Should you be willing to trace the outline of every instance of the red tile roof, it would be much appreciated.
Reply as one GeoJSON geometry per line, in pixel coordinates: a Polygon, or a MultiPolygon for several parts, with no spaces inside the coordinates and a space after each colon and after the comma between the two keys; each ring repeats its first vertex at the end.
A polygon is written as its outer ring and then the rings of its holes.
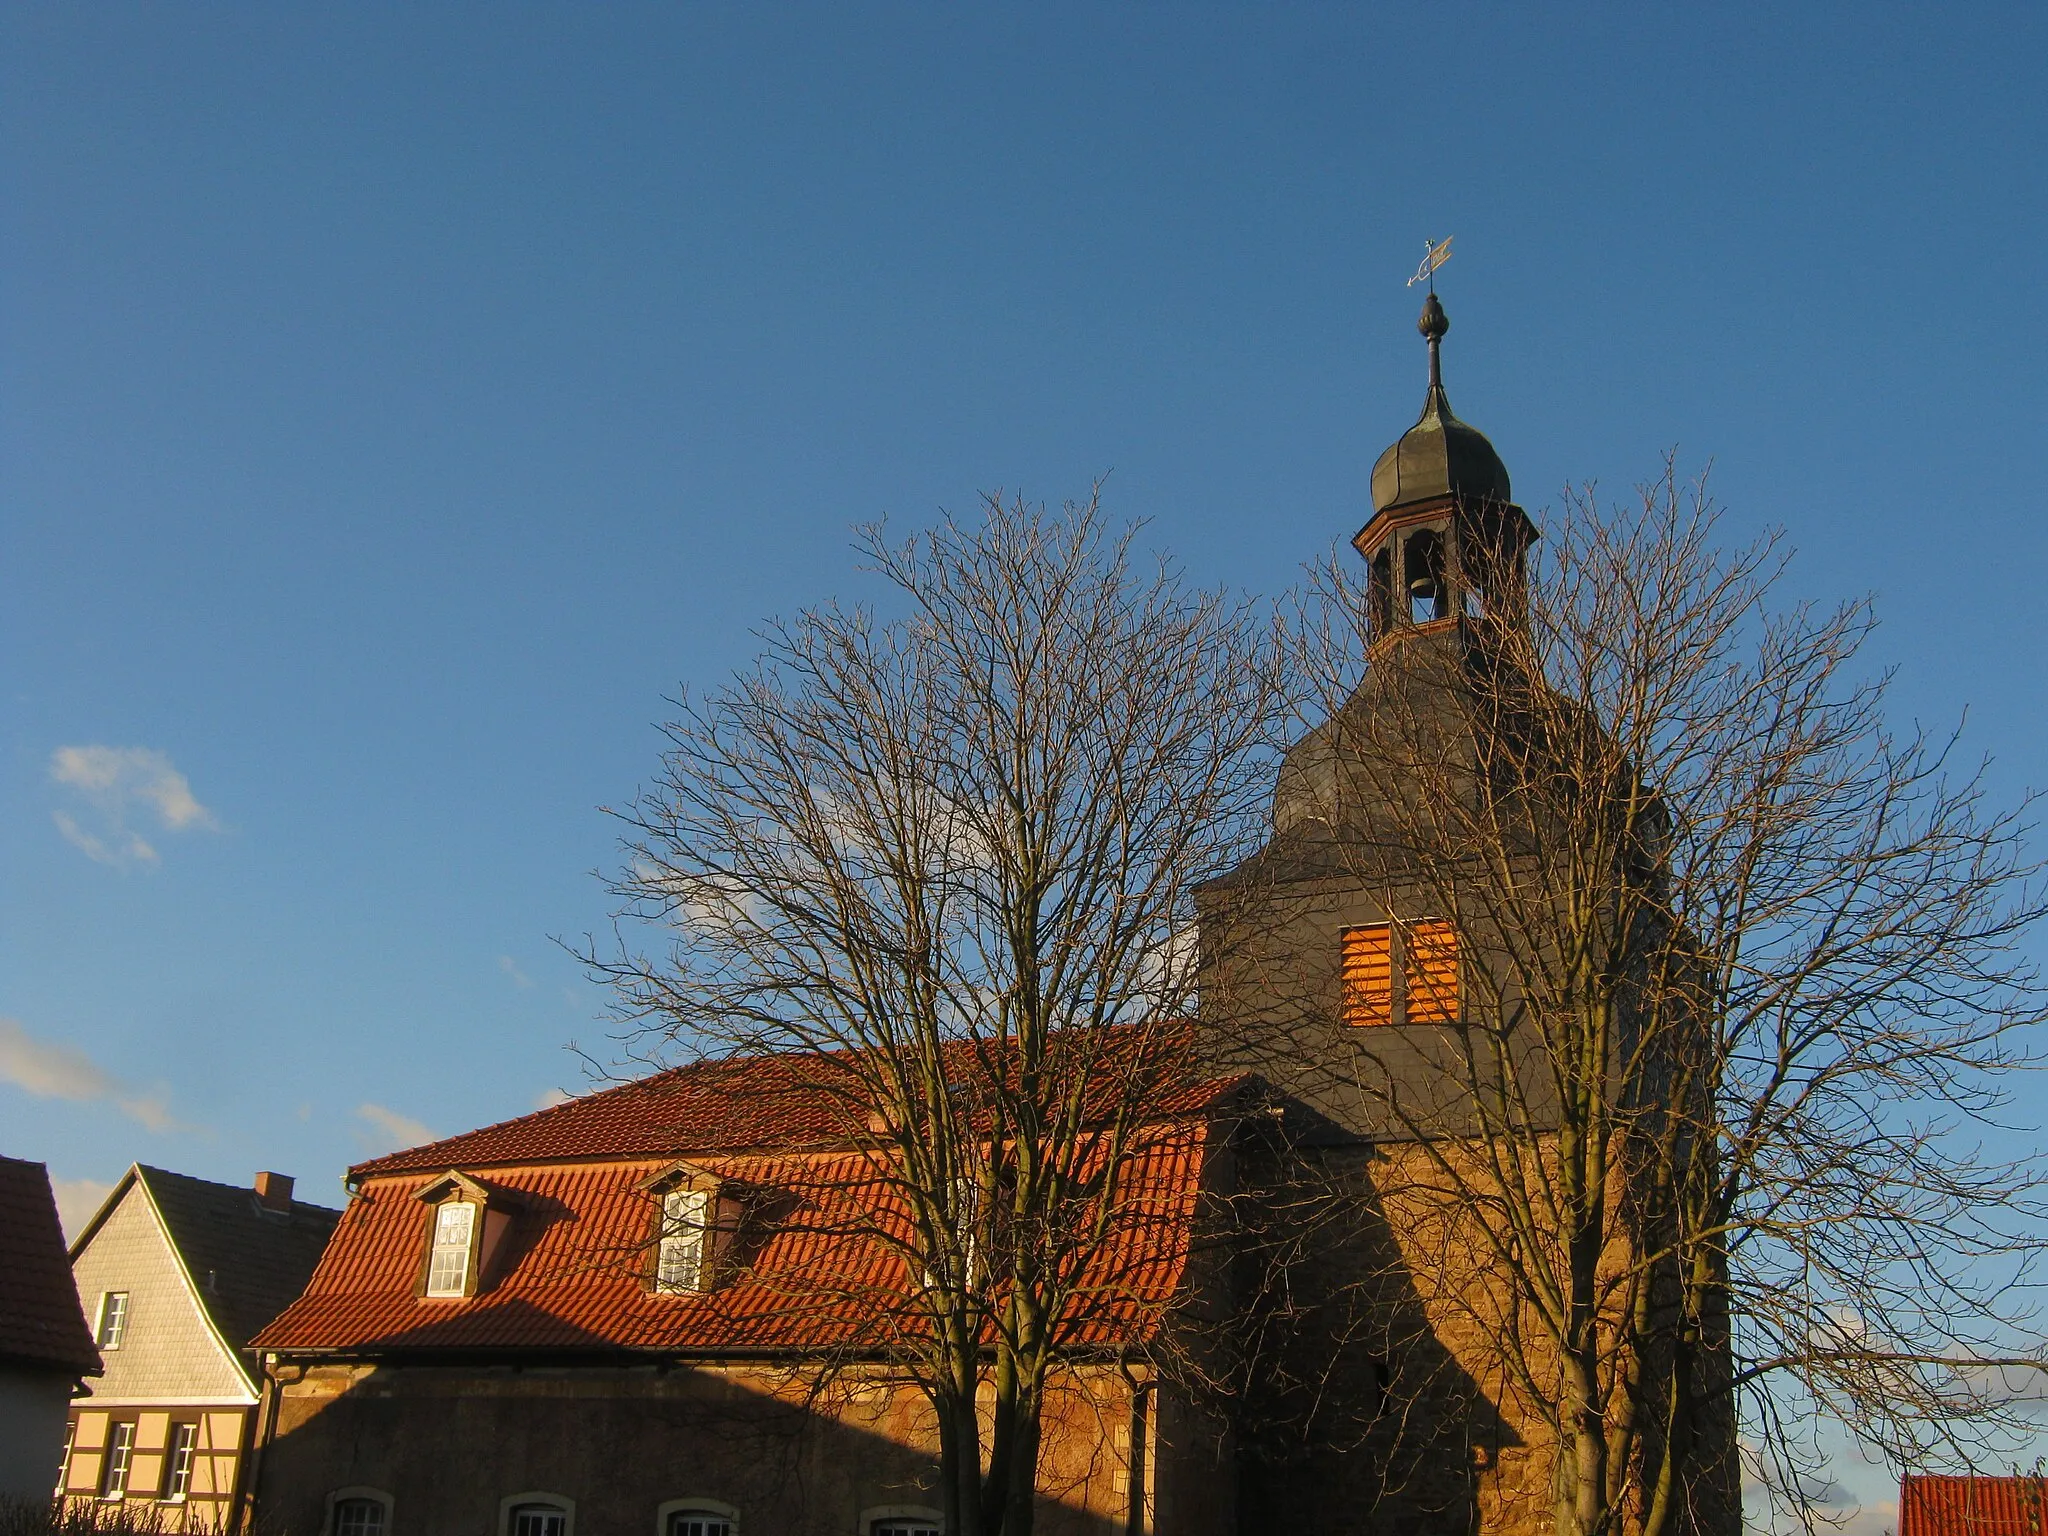
{"type": "Polygon", "coordinates": [[[585,1096],[554,1107],[363,1163],[350,1170],[352,1180],[402,1172],[604,1157],[679,1156],[696,1150],[812,1147],[845,1137],[846,1111],[822,1085],[818,1060],[788,1056],[699,1063],[585,1096]]]}
{"type": "Polygon", "coordinates": [[[2048,1516],[2044,1516],[2044,1506],[2048,1506],[2048,1480],[2038,1476],[1945,1476],[1907,1475],[1901,1484],[1898,1536],[2048,1536],[2048,1516]]]}
{"type": "MultiPolygon", "coordinates": [[[[305,1294],[253,1341],[263,1350],[381,1355],[399,1351],[651,1351],[706,1354],[876,1347],[913,1322],[906,1309],[914,1292],[902,1256],[875,1235],[876,1216],[901,1207],[869,1153],[837,1151],[718,1155],[694,1160],[720,1175],[778,1195],[783,1200],[743,1273],[708,1294],[656,1295],[641,1278],[656,1216],[655,1199],[637,1186],[667,1158],[493,1168],[489,1182],[518,1201],[505,1259],[493,1264],[482,1293],[468,1299],[426,1299],[414,1295],[428,1234],[428,1210],[414,1196],[436,1179],[415,1173],[368,1173],[305,1294]]],[[[1112,1346],[1147,1332],[1179,1292],[1192,1238],[1197,1197],[1213,1133],[1208,1121],[1183,1119],[1151,1126],[1130,1170],[1115,1229],[1086,1265],[1066,1344],[1112,1346]]],[[[496,1127],[449,1143],[503,1148],[536,1133],[496,1127]]],[[[563,1141],[537,1137],[549,1153],[561,1154],[563,1141]]]]}
{"type": "MultiPolygon", "coordinates": [[[[352,1180],[405,1172],[595,1158],[681,1156],[696,1152],[810,1148],[844,1144],[863,1116],[852,1107],[860,1085],[834,1056],[791,1054],[702,1062],[663,1072],[544,1110],[361,1163],[351,1170],[352,1180]]],[[[1130,1069],[1150,1071],[1162,1084],[1151,1105],[1160,1117],[1199,1113],[1229,1084],[1186,1077],[1188,1032],[1177,1024],[1156,1028],[1094,1032],[1112,1048],[1145,1053],[1130,1069]]],[[[983,1071],[965,1042],[953,1046],[963,1079],[983,1071]]],[[[1120,1076],[1113,1070],[1100,1076],[1107,1083],[1120,1076]]]]}
{"type": "Polygon", "coordinates": [[[0,1362],[83,1375],[100,1375],[101,1361],[79,1301],[47,1171],[42,1164],[0,1156],[0,1246],[7,1258],[0,1266],[0,1362]]]}

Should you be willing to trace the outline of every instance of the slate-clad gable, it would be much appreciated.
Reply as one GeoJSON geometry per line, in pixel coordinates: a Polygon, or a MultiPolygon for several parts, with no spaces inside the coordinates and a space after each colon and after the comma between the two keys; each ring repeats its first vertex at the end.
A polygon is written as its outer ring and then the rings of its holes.
{"type": "Polygon", "coordinates": [[[155,1168],[138,1168],[215,1328],[231,1348],[243,1351],[257,1332],[296,1298],[307,1283],[341,1214],[337,1210],[293,1200],[289,1212],[266,1209],[252,1191],[155,1168]]]}
{"type": "Polygon", "coordinates": [[[208,1402],[254,1402],[257,1392],[250,1372],[216,1334],[198,1301],[140,1180],[129,1179],[79,1242],[73,1266],[78,1297],[89,1318],[97,1319],[105,1294],[120,1291],[128,1296],[126,1324],[120,1346],[105,1350],[103,1375],[93,1384],[92,1401],[99,1403],[208,1402]]]}

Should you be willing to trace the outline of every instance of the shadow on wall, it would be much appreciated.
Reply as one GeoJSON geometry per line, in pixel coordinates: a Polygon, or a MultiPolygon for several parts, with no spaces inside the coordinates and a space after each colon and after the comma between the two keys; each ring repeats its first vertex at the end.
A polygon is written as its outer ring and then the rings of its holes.
{"type": "MultiPolygon", "coordinates": [[[[666,1507],[688,1499],[734,1510],[741,1530],[768,1536],[853,1536],[880,1511],[936,1510],[938,1470],[930,1411],[914,1391],[843,1381],[815,1399],[792,1376],[769,1369],[621,1364],[563,1353],[547,1364],[537,1354],[518,1366],[456,1363],[314,1368],[284,1384],[276,1433],[263,1454],[257,1503],[260,1525],[277,1536],[320,1536],[328,1527],[328,1502],[339,1490],[365,1490],[389,1500],[385,1530],[395,1536],[503,1536],[508,1495],[545,1492],[574,1514],[565,1536],[654,1536],[666,1507]]],[[[1037,1517],[1040,1536],[1122,1536],[1129,1512],[1114,1428],[1129,1402],[1111,1372],[1068,1391],[1046,1437],[1046,1486],[1037,1517]]]]}
{"type": "Polygon", "coordinates": [[[1274,1530],[1450,1536],[1515,1524],[1530,1464],[1528,1445],[1492,1391],[1467,1368],[1471,1341],[1458,1339],[1459,1321],[1431,1302],[1463,1271],[1475,1279],[1483,1272],[1470,1255],[1417,1249],[1413,1217],[1389,1213],[1383,1186],[1389,1166],[1371,1147],[1327,1145],[1271,1149],[1267,1158],[1247,1157],[1242,1205],[1264,1208],[1244,1226],[1258,1234],[1236,1284],[1245,1314],[1259,1317],[1261,1339],[1236,1405],[1240,1507],[1274,1530]]]}

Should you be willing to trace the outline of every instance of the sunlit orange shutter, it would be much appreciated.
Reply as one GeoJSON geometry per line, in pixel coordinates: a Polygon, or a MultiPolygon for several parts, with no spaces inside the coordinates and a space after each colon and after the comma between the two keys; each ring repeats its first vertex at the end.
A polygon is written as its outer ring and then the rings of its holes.
{"type": "Polygon", "coordinates": [[[1416,921],[1407,931],[1406,1018],[1410,1024],[1435,1024],[1453,1022],[1459,1017],[1459,975],[1457,934],[1452,924],[1442,920],[1416,921]]]}
{"type": "Polygon", "coordinates": [[[1346,929],[1343,934],[1343,958],[1342,973],[1345,1023],[1356,1026],[1381,1025],[1391,1023],[1392,979],[1389,926],[1382,924],[1346,929]]]}

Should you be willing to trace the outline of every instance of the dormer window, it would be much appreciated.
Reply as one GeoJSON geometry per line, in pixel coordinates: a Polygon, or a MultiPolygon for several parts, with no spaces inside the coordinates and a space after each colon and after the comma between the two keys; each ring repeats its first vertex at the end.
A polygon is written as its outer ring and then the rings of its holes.
{"type": "Polygon", "coordinates": [[[657,1292],[672,1294],[705,1290],[706,1262],[713,1191],[700,1187],[673,1187],[662,1195],[662,1229],[659,1237],[655,1280],[657,1292]]]}
{"type": "Polygon", "coordinates": [[[477,1207],[470,1202],[450,1200],[436,1209],[426,1291],[429,1297],[458,1297],[467,1294],[471,1253],[477,1207]]]}
{"type": "Polygon", "coordinates": [[[416,1293],[428,1298],[447,1299],[477,1295],[509,1227],[517,1201],[509,1192],[453,1170],[420,1190],[416,1197],[430,1208],[426,1237],[426,1250],[416,1293]]]}
{"type": "Polygon", "coordinates": [[[645,1272],[650,1289],[658,1294],[681,1295],[713,1291],[732,1259],[734,1245],[751,1196],[744,1186],[697,1165],[679,1161],[642,1180],[639,1187],[655,1198],[651,1262],[645,1272]]]}

